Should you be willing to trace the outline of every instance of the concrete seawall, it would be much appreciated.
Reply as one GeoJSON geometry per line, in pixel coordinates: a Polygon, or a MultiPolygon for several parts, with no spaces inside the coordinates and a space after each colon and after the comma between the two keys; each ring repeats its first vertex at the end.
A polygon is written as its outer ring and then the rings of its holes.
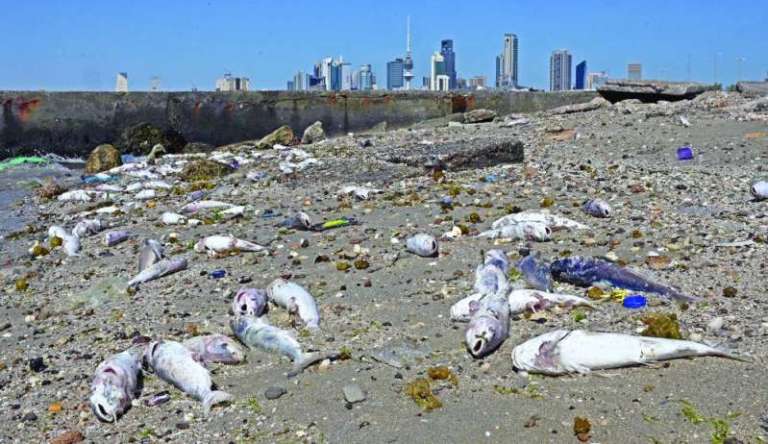
{"type": "Polygon", "coordinates": [[[183,135],[187,141],[219,145],[261,137],[281,125],[288,124],[300,135],[305,127],[318,120],[322,121],[327,133],[334,134],[365,130],[385,120],[390,127],[406,126],[422,120],[478,108],[490,108],[502,114],[541,111],[559,106],[587,101],[596,96],[595,92],[483,92],[465,93],[397,92],[295,92],[273,91],[238,93],[198,92],[56,92],[0,91],[2,114],[0,121],[0,158],[24,154],[51,152],[64,155],[84,155],[99,143],[114,142],[126,127],[145,121],[163,129],[174,129],[183,135]]]}

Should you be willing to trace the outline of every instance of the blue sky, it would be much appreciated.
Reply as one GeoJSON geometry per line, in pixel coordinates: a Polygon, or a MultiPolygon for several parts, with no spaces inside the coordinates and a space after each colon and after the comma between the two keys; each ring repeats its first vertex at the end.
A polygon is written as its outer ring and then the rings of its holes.
{"type": "Polygon", "coordinates": [[[0,45],[0,89],[37,90],[112,90],[117,71],[128,71],[131,90],[148,89],[152,75],[160,77],[162,90],[213,89],[216,78],[226,71],[250,77],[254,89],[282,89],[296,70],[310,70],[314,62],[325,56],[343,56],[355,66],[371,62],[380,83],[385,83],[385,62],[405,53],[405,15],[411,15],[416,79],[428,73],[429,56],[445,37],[454,39],[459,76],[485,75],[492,79],[504,32],[516,32],[520,41],[520,83],[541,88],[547,88],[549,55],[553,49],[566,48],[573,54],[574,64],[586,58],[590,71],[607,70],[612,77],[624,77],[628,62],[642,62],[644,78],[686,79],[689,58],[693,80],[712,82],[716,57],[719,61],[719,82],[726,84],[735,82],[739,69],[737,59],[743,57],[741,78],[762,79],[768,70],[768,0],[633,1],[601,0],[544,1],[511,0],[501,1],[399,1],[316,1],[219,1],[175,0],[71,1],[0,0],[4,33],[0,45]]]}

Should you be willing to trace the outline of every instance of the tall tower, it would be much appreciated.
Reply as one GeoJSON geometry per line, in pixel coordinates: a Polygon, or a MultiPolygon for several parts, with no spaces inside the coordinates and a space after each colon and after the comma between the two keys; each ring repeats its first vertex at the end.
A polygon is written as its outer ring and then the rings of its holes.
{"type": "Polygon", "coordinates": [[[571,71],[572,55],[565,49],[560,49],[552,52],[550,59],[550,91],[556,91],[571,90],[571,71]]]}
{"type": "Polygon", "coordinates": [[[407,34],[406,51],[406,55],[403,64],[403,78],[405,82],[405,89],[410,91],[411,87],[411,82],[414,77],[413,70],[413,64],[411,44],[410,21],[410,15],[407,18],[407,34]]]}

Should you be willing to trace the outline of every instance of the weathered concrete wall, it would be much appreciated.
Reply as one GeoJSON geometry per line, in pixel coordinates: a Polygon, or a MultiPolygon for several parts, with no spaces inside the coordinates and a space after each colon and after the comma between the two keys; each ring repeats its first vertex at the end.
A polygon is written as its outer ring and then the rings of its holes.
{"type": "Polygon", "coordinates": [[[219,145],[260,137],[281,125],[288,124],[298,133],[316,120],[320,120],[329,134],[365,130],[385,120],[390,127],[405,126],[422,120],[478,108],[491,108],[502,114],[517,112],[532,112],[589,100],[596,95],[591,92],[546,93],[540,92],[482,92],[467,94],[453,94],[422,92],[350,92],[341,93],[276,91],[237,93],[199,92],[173,92],[163,93],[141,92],[122,93],[102,92],[8,92],[0,92],[2,115],[0,122],[0,158],[38,152],[51,152],[67,155],[84,155],[98,144],[117,140],[126,127],[142,122],[147,122],[164,129],[172,128],[181,133],[188,141],[203,142],[219,145]]]}

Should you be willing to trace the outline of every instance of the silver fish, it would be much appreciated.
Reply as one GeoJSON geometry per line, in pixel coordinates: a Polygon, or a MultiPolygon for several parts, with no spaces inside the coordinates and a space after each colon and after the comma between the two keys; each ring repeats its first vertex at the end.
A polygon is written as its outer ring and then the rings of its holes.
{"type": "Polygon", "coordinates": [[[236,294],[232,303],[232,307],[233,313],[237,316],[241,316],[246,315],[258,317],[262,315],[266,311],[268,300],[268,293],[266,290],[253,288],[241,288],[236,294]]]}
{"type": "Polygon", "coordinates": [[[157,196],[157,192],[153,189],[143,189],[134,195],[134,198],[138,200],[148,200],[153,199],[157,196]]]}
{"type": "Polygon", "coordinates": [[[152,265],[164,258],[164,250],[162,246],[158,241],[152,239],[148,239],[144,241],[139,257],[139,272],[141,272],[152,265]]]}
{"type": "Polygon", "coordinates": [[[212,389],[212,382],[208,370],[198,361],[194,359],[194,354],[180,343],[173,341],[153,341],[147,347],[144,356],[144,361],[147,367],[165,381],[171,383],[179,389],[202,402],[204,414],[207,415],[210,411],[212,406],[232,400],[232,396],[226,392],[212,389]]]}
{"type": "Polygon", "coordinates": [[[506,255],[502,250],[495,249],[487,252],[484,257],[484,264],[477,267],[475,274],[474,293],[456,302],[450,309],[450,316],[451,320],[465,322],[470,320],[472,312],[476,309],[480,300],[489,295],[505,295],[509,289],[509,283],[507,278],[507,274],[509,270],[509,261],[506,255]]]}
{"type": "Polygon", "coordinates": [[[57,237],[62,240],[62,247],[66,255],[72,257],[80,256],[78,252],[79,252],[81,246],[79,237],[68,233],[66,230],[58,226],[50,226],[48,233],[49,238],[57,237]]]}
{"type": "Polygon", "coordinates": [[[608,369],[646,364],[666,360],[699,356],[717,356],[735,359],[741,359],[729,353],[697,342],[689,341],[611,333],[599,333],[582,330],[556,330],[533,338],[515,347],[512,352],[513,367],[533,373],[556,375],[576,373],[586,374],[593,370],[608,369]]]}
{"type": "Polygon", "coordinates": [[[520,240],[541,241],[546,241],[550,240],[552,230],[545,224],[537,222],[520,222],[515,224],[503,225],[498,228],[485,231],[479,234],[478,237],[485,237],[493,239],[500,238],[504,238],[520,240]]]}
{"type": "Polygon", "coordinates": [[[255,252],[266,251],[265,247],[251,242],[236,238],[232,236],[215,235],[209,236],[197,242],[194,248],[196,252],[207,252],[209,256],[215,257],[227,254],[231,252],[255,252]]]}
{"type": "Polygon", "coordinates": [[[768,182],[764,181],[760,181],[753,183],[750,189],[751,194],[758,200],[763,200],[768,199],[768,182]]]}
{"type": "Polygon", "coordinates": [[[74,201],[89,202],[99,195],[99,193],[91,191],[83,190],[71,190],[63,193],[56,197],[58,201],[74,201]]]}
{"type": "Polygon", "coordinates": [[[140,357],[141,353],[134,348],[114,355],[102,362],[97,368],[91,386],[90,406],[99,420],[107,422],[114,422],[131,406],[131,401],[138,396],[138,380],[141,368],[140,357]]]}
{"type": "Polygon", "coordinates": [[[312,329],[319,329],[320,317],[316,302],[313,296],[306,290],[298,284],[278,278],[272,282],[267,290],[269,299],[278,305],[286,309],[291,313],[297,314],[307,328],[312,329]]]}
{"type": "Polygon", "coordinates": [[[584,212],[592,216],[602,218],[607,218],[611,216],[612,210],[610,206],[606,201],[599,199],[591,199],[584,204],[582,208],[584,212]]]}
{"type": "Polygon", "coordinates": [[[183,258],[179,259],[163,259],[143,270],[126,284],[129,287],[135,287],[141,284],[184,269],[187,267],[187,260],[183,258]]]}
{"type": "Polygon", "coordinates": [[[161,220],[163,224],[168,225],[173,225],[184,224],[187,222],[187,218],[180,214],[172,212],[164,212],[161,216],[161,220]]]}
{"type": "Polygon", "coordinates": [[[264,319],[249,316],[241,316],[231,320],[230,325],[233,332],[244,345],[253,348],[258,348],[268,351],[283,354],[293,361],[293,369],[288,373],[289,377],[296,376],[309,366],[329,357],[319,353],[304,353],[300,344],[289,332],[271,325],[264,319]]]}
{"type": "Polygon", "coordinates": [[[104,245],[109,246],[113,246],[128,239],[129,235],[129,231],[111,231],[104,234],[104,245]]]}
{"type": "Polygon", "coordinates": [[[219,334],[212,334],[210,335],[198,336],[185,340],[182,344],[195,355],[197,359],[205,364],[210,363],[237,364],[243,362],[245,358],[244,352],[239,344],[234,340],[227,336],[219,334]]]}
{"type": "Polygon", "coordinates": [[[552,293],[537,290],[527,289],[517,289],[510,292],[508,296],[508,300],[511,314],[542,311],[553,306],[557,306],[570,307],[580,305],[587,306],[593,308],[595,307],[589,300],[576,296],[566,294],[552,293]]]}
{"type": "Polygon", "coordinates": [[[509,335],[509,305],[506,297],[499,295],[485,297],[471,306],[471,320],[465,332],[465,342],[471,355],[476,358],[481,358],[488,355],[497,349],[509,335]]]}
{"type": "Polygon", "coordinates": [[[424,233],[420,233],[409,237],[406,241],[406,249],[410,252],[423,257],[434,257],[438,256],[438,241],[432,236],[424,233]]]}
{"type": "Polygon", "coordinates": [[[102,222],[98,219],[84,219],[76,224],[71,233],[76,236],[81,238],[89,235],[96,234],[102,230],[102,222]]]}
{"type": "Polygon", "coordinates": [[[199,200],[185,205],[180,209],[181,213],[189,214],[194,213],[198,211],[206,209],[223,208],[225,209],[233,207],[234,205],[224,202],[212,200],[199,200]]]}
{"type": "Polygon", "coordinates": [[[543,224],[554,230],[563,229],[575,229],[580,230],[589,228],[588,226],[573,220],[553,214],[548,211],[541,210],[539,211],[526,211],[507,215],[500,218],[492,223],[492,229],[499,229],[506,225],[514,225],[522,223],[534,223],[543,224]]]}

